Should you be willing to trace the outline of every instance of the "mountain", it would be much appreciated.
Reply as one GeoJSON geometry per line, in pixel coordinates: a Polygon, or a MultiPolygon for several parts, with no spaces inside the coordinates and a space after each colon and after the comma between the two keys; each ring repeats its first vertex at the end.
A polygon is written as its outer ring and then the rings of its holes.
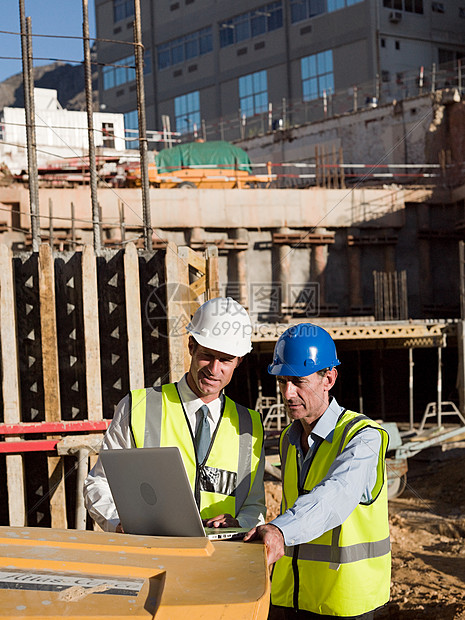
{"type": "MultiPolygon", "coordinates": [[[[59,102],[63,108],[71,110],[86,110],[84,71],[83,65],[74,65],[57,62],[51,64],[34,67],[34,86],[38,88],[49,88],[57,90],[59,102]]],[[[24,107],[23,82],[22,72],[0,82],[0,111],[4,107],[24,107]]],[[[92,80],[94,110],[98,110],[97,72],[93,71],[92,80]]]]}

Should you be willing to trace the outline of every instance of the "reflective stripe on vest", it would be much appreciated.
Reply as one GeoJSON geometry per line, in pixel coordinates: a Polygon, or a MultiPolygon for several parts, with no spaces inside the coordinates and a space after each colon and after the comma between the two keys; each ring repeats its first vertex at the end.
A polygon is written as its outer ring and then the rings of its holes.
{"type": "Polygon", "coordinates": [[[192,432],[183,410],[175,384],[169,384],[165,386],[131,391],[131,426],[135,447],[154,447],[166,445],[177,445],[180,450],[190,482],[204,519],[227,511],[236,516],[247,498],[257,470],[263,443],[263,429],[259,414],[236,403],[225,397],[224,410],[213,436],[205,464],[197,465],[192,432]]]}
{"type": "MultiPolygon", "coordinates": [[[[326,545],[315,544],[309,545],[300,545],[298,558],[302,560],[308,560],[340,564],[348,563],[370,558],[374,558],[382,556],[390,552],[390,536],[383,540],[365,543],[360,543],[343,547],[330,547],[326,545]],[[336,551],[336,556],[334,553],[334,548],[336,551]]],[[[285,546],[285,555],[292,558],[294,554],[294,547],[289,547],[285,546]]]]}
{"type": "MultiPolygon", "coordinates": [[[[305,610],[322,615],[347,616],[358,616],[384,604],[389,598],[390,570],[390,544],[387,505],[387,486],[385,474],[385,456],[388,440],[387,433],[377,424],[368,418],[347,410],[336,425],[332,442],[323,441],[317,450],[306,477],[304,490],[308,492],[326,476],[330,466],[352,438],[368,426],[378,429],[382,439],[372,502],[358,505],[344,523],[308,543],[285,548],[285,555],[275,565],[272,584],[272,604],[305,610]]],[[[289,426],[282,435],[280,447],[283,477],[283,510],[292,506],[297,498],[299,486],[296,449],[288,440],[289,426]]]]}

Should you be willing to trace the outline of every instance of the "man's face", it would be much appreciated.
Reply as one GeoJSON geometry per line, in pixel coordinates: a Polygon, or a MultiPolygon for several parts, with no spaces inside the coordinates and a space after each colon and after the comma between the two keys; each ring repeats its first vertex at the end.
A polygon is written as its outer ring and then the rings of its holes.
{"type": "Polygon", "coordinates": [[[211,349],[201,346],[192,338],[189,339],[189,351],[191,355],[191,363],[187,378],[188,384],[195,394],[201,398],[205,402],[210,402],[219,396],[221,390],[229,384],[233,375],[235,369],[240,363],[242,358],[230,355],[211,349]]]}
{"type": "Polygon", "coordinates": [[[329,391],[333,386],[336,380],[337,374],[337,370],[334,368],[327,371],[324,376],[316,373],[304,377],[282,376],[278,376],[278,384],[285,404],[286,410],[291,420],[302,419],[309,425],[313,425],[324,412],[328,406],[329,402],[329,391]]]}

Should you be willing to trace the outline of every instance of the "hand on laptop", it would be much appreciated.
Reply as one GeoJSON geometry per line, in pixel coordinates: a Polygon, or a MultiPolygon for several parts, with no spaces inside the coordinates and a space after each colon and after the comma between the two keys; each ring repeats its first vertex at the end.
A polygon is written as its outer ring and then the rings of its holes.
{"type": "Polygon", "coordinates": [[[203,520],[204,527],[213,527],[217,528],[222,527],[240,527],[239,523],[231,514],[225,513],[227,514],[222,514],[217,516],[213,518],[203,520]]]}

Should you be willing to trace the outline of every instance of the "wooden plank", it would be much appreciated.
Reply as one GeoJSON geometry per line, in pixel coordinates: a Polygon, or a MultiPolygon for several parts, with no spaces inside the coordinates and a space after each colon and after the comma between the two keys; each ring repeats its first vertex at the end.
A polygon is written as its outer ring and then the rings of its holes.
{"type": "Polygon", "coordinates": [[[98,299],[96,258],[92,246],[86,245],[83,250],[82,257],[82,293],[85,353],[87,404],[87,416],[89,420],[102,420],[103,414],[100,359],[100,342],[98,312],[98,299]]]}
{"type": "MultiPolygon", "coordinates": [[[[39,249],[39,281],[40,315],[42,343],[45,421],[52,422],[61,421],[60,387],[59,376],[57,330],[55,296],[54,263],[53,255],[49,245],[42,244],[39,249]]],[[[67,528],[64,476],[62,457],[57,456],[47,456],[49,483],[51,523],[53,528],[67,528]]],[[[56,439],[52,435],[46,439],[56,439]]]]}
{"type": "Polygon", "coordinates": [[[206,265],[205,260],[201,255],[197,253],[188,246],[182,246],[183,260],[185,254],[188,264],[190,265],[195,269],[201,272],[201,273],[205,273],[206,269],[206,265]]]}
{"type": "Polygon", "coordinates": [[[41,452],[55,450],[56,446],[60,439],[56,438],[57,439],[41,440],[31,440],[0,442],[0,453],[4,453],[8,454],[19,453],[19,455],[25,452],[41,452]]]}
{"type": "MultiPolygon", "coordinates": [[[[12,254],[11,250],[4,244],[0,244],[0,330],[3,404],[4,408],[4,422],[8,424],[20,423],[20,399],[16,327],[17,323],[15,305],[12,254]]],[[[9,524],[13,526],[27,526],[25,500],[25,494],[23,460],[21,455],[7,455],[6,460],[9,524]]],[[[14,441],[13,438],[6,437],[5,442],[14,441]]]]}
{"type": "Polygon", "coordinates": [[[144,377],[142,336],[141,316],[140,289],[138,255],[134,243],[130,242],[126,246],[124,256],[124,272],[128,345],[129,384],[130,390],[144,387],[145,382],[144,377]]]}
{"type": "Polygon", "coordinates": [[[208,247],[206,251],[206,295],[207,299],[212,299],[220,296],[219,276],[218,253],[218,248],[214,247],[208,247]]]}
{"type": "Polygon", "coordinates": [[[0,435],[18,435],[34,433],[59,433],[86,432],[91,431],[106,430],[110,424],[110,420],[82,421],[77,421],[55,422],[23,423],[5,424],[0,424],[0,435]]]}
{"type": "Polygon", "coordinates": [[[190,284],[191,291],[194,298],[198,297],[206,291],[206,275],[202,275],[202,276],[190,284]]]}
{"type": "Polygon", "coordinates": [[[170,381],[178,381],[189,368],[190,358],[188,351],[188,336],[182,332],[190,320],[191,298],[191,293],[189,285],[188,248],[179,248],[179,257],[177,246],[173,243],[168,243],[165,261],[165,280],[168,293],[167,298],[167,325],[170,381]]]}

